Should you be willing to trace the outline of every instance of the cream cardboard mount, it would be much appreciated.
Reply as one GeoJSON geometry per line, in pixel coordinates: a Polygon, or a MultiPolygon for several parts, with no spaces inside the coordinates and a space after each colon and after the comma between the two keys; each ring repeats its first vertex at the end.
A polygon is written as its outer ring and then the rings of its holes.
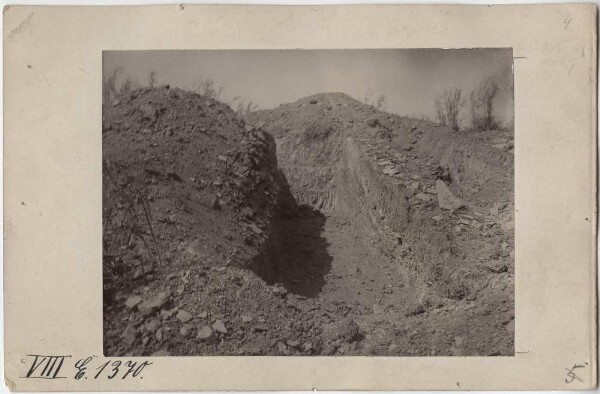
{"type": "MultiPolygon", "coordinates": [[[[542,4],[512,6],[418,5],[271,6],[193,5],[105,7],[6,6],[4,12],[4,383],[14,391],[285,390],[429,390],[590,389],[596,386],[597,353],[596,322],[596,7],[590,4],[542,4]],[[103,352],[103,215],[102,56],[105,51],[204,49],[366,49],[371,48],[512,48],[514,63],[514,181],[515,197],[514,278],[515,284],[514,355],[497,357],[283,356],[104,357],[103,352]]],[[[208,328],[217,336],[225,329],[215,320],[208,328]]]]}

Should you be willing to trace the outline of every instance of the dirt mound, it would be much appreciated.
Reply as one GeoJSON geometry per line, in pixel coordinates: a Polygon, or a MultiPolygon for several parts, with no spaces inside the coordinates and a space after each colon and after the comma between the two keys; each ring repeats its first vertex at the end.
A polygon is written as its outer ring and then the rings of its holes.
{"type": "MultiPolygon", "coordinates": [[[[308,219],[306,229],[319,225],[325,232],[323,243],[327,245],[328,259],[320,258],[321,266],[309,266],[305,275],[295,272],[294,277],[310,276],[322,266],[329,267],[323,284],[319,286],[320,297],[356,302],[370,309],[370,313],[359,312],[355,317],[361,328],[367,334],[360,353],[408,355],[452,354],[513,354],[513,333],[507,328],[514,317],[514,202],[512,132],[498,131],[459,133],[432,123],[385,113],[339,92],[312,96],[269,110],[258,111],[246,116],[248,122],[264,129],[275,137],[279,164],[297,201],[311,205],[325,215],[324,219],[308,219]],[[479,336],[471,341],[463,341],[477,329],[479,336]],[[460,352],[453,347],[454,337],[460,338],[460,352]],[[486,334],[483,327],[499,327],[486,334]]],[[[309,284],[293,283],[291,277],[282,279],[293,292],[312,294],[309,284]]],[[[302,265],[302,256],[290,255],[287,260],[295,263],[294,269],[302,265]]]]}
{"type": "Polygon", "coordinates": [[[265,126],[267,131],[275,137],[280,159],[280,167],[285,174],[297,203],[310,205],[321,210],[330,211],[335,205],[335,187],[333,179],[342,152],[344,139],[348,130],[348,120],[352,121],[357,117],[358,109],[365,105],[342,93],[334,93],[311,96],[290,104],[285,104],[273,110],[258,111],[247,116],[249,122],[259,126],[265,126]]]}
{"type": "MultiPolygon", "coordinates": [[[[273,139],[270,135],[248,126],[225,104],[190,92],[164,87],[134,91],[120,96],[103,107],[103,186],[105,349],[109,355],[149,354],[159,350],[163,354],[244,353],[243,343],[254,335],[265,338],[264,331],[278,332],[264,317],[286,311],[285,300],[247,269],[259,271],[268,270],[279,245],[279,214],[286,191],[278,170],[273,139]],[[216,343],[233,337],[225,347],[216,343]],[[252,317],[241,321],[240,316],[244,313],[252,317]],[[210,330],[215,333],[201,339],[210,330]]],[[[270,347],[264,344],[247,352],[264,352],[270,347]]]]}
{"type": "Polygon", "coordinates": [[[117,98],[110,106],[105,107],[103,123],[104,205],[105,246],[108,258],[137,260],[140,266],[150,267],[161,260],[170,261],[172,250],[166,245],[175,242],[180,249],[184,237],[188,253],[199,259],[219,257],[230,265],[247,266],[252,260],[257,248],[268,236],[275,221],[280,188],[275,179],[278,175],[273,139],[268,134],[245,126],[244,122],[227,106],[219,102],[177,89],[162,88],[136,91],[117,98]],[[237,249],[235,253],[229,253],[223,246],[230,248],[233,243],[237,249]],[[150,255],[144,255],[137,248],[145,248],[150,255]],[[119,249],[124,246],[125,252],[117,257],[119,249]]]}

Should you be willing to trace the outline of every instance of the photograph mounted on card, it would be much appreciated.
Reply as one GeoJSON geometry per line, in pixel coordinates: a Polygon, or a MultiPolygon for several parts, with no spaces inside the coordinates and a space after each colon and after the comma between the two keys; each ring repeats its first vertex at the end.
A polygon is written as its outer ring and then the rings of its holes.
{"type": "Polygon", "coordinates": [[[595,239],[596,211],[596,17],[592,5],[462,6],[172,6],[128,7],[6,7],[4,11],[5,259],[4,263],[5,383],[13,391],[298,390],[431,390],[586,389],[596,385],[595,239]]]}

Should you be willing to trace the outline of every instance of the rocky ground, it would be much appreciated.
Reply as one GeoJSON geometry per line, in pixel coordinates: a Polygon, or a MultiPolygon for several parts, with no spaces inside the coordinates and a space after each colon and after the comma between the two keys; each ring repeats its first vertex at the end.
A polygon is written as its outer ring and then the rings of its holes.
{"type": "Polygon", "coordinates": [[[240,118],[224,104],[189,92],[166,87],[134,91],[105,104],[103,113],[104,341],[105,355],[512,355],[514,350],[514,217],[512,132],[498,131],[459,134],[433,124],[384,113],[341,94],[318,95],[240,118]]]}

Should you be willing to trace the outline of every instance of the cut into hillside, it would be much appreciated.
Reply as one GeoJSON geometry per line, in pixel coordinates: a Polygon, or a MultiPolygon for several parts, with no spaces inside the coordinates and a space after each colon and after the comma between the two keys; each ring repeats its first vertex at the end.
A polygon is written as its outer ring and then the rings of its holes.
{"type": "Polygon", "coordinates": [[[292,291],[336,302],[355,303],[362,312],[352,315],[366,335],[363,345],[378,354],[413,355],[482,355],[513,354],[514,300],[514,205],[512,131],[461,133],[427,122],[385,113],[341,93],[331,93],[311,96],[272,110],[258,111],[247,116],[248,122],[267,131],[275,137],[279,165],[297,202],[318,210],[319,216],[296,219],[290,225],[297,248],[286,248],[282,263],[290,269],[271,281],[281,281],[292,291]],[[310,278],[315,262],[298,232],[304,227],[321,227],[319,236],[328,257],[326,264],[317,264],[318,269],[328,266],[323,285],[293,281],[299,276],[310,278]]]}

